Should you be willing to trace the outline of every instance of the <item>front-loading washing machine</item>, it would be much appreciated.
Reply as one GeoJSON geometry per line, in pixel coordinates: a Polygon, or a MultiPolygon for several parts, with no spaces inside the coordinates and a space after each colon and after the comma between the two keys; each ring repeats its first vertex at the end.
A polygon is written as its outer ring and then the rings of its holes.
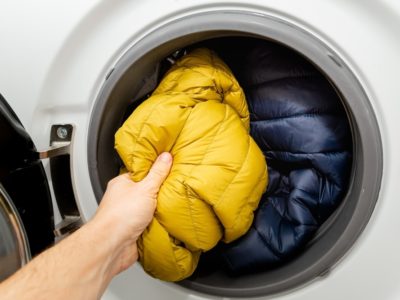
{"type": "Polygon", "coordinates": [[[232,277],[219,270],[196,275],[180,283],[165,283],[150,277],[137,265],[115,278],[103,299],[228,299],[232,298],[277,299],[394,299],[400,298],[398,258],[400,244],[393,233],[399,225],[397,195],[400,162],[397,156],[400,146],[397,138],[399,103],[397,99],[397,71],[400,67],[399,49],[400,7],[396,1],[327,1],[319,3],[311,1],[179,1],[93,1],[56,3],[44,0],[39,2],[13,1],[2,3],[0,32],[2,39],[0,84],[1,92],[23,124],[38,149],[64,149],[49,161],[44,161],[54,206],[54,224],[62,224],[62,229],[75,228],[81,220],[86,221],[94,214],[108,180],[117,174],[117,158],[113,150],[113,136],[134,99],[141,98],[153,90],[159,63],[180,49],[205,41],[234,37],[265,40],[282,45],[305,57],[320,70],[336,90],[346,111],[352,134],[353,162],[348,190],[341,204],[299,255],[280,267],[242,276],[232,277]],[[68,182],[66,190],[62,189],[64,181],[68,182]]]}

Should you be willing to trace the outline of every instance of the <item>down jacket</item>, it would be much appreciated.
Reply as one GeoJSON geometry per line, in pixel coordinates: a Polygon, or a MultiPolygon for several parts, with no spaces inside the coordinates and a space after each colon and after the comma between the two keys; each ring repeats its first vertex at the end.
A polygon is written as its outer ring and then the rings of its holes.
{"type": "Polygon", "coordinates": [[[268,190],[264,195],[252,226],[248,233],[240,239],[224,247],[223,256],[230,269],[238,273],[274,267],[296,256],[325,220],[331,215],[342,199],[347,188],[351,166],[351,131],[340,99],[331,85],[312,65],[299,55],[281,46],[265,41],[249,46],[241,51],[236,49],[236,57],[225,58],[225,62],[232,62],[231,66],[245,92],[251,116],[251,134],[262,150],[268,163],[269,183],[268,190]]]}
{"type": "Polygon", "coordinates": [[[247,232],[253,221],[253,212],[257,207],[267,184],[267,169],[264,156],[249,134],[249,114],[243,91],[227,66],[210,50],[204,48],[195,50],[182,58],[169,70],[150,98],[144,101],[132,114],[117,132],[115,138],[115,147],[134,181],[139,181],[144,178],[158,155],[165,151],[171,152],[175,160],[169,175],[159,191],[155,217],[138,241],[138,246],[140,261],[145,271],[157,278],[169,281],[178,281],[190,276],[196,268],[201,253],[211,249],[221,240],[227,243],[232,242],[247,232]]]}

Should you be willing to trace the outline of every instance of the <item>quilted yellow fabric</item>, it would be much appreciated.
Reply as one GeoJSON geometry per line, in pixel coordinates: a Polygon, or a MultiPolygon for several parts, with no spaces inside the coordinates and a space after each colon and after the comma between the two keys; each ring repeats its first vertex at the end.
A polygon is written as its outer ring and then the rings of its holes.
{"type": "Polygon", "coordinates": [[[168,177],[161,187],[154,219],[139,239],[138,244],[140,261],[145,271],[154,277],[168,281],[178,281],[188,277],[195,271],[201,253],[211,249],[221,240],[228,243],[238,238],[247,232],[253,220],[253,212],[257,207],[261,196],[267,186],[267,170],[264,156],[249,134],[249,115],[243,91],[227,66],[210,50],[202,48],[195,50],[181,58],[167,73],[153,94],[138,107],[117,132],[115,138],[115,147],[135,182],[142,180],[159,154],[165,151],[171,152],[174,158],[173,166],[168,177]]]}

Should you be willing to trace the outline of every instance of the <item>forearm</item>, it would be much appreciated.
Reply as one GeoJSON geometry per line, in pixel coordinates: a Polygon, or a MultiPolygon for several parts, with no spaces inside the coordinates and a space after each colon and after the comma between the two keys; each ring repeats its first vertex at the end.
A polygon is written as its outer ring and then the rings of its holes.
{"type": "Polygon", "coordinates": [[[85,225],[79,230],[52,248],[46,251],[37,257],[29,264],[18,272],[13,276],[0,285],[0,299],[99,299],[114,274],[113,269],[116,262],[116,258],[121,250],[120,241],[117,241],[108,224],[104,222],[98,222],[94,220],[85,225]]]}

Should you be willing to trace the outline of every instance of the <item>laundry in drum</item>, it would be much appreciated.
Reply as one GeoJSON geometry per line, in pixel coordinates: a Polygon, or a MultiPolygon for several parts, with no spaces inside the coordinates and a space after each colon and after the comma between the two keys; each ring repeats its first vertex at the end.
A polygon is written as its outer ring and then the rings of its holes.
{"type": "Polygon", "coordinates": [[[212,51],[206,48],[199,48],[191,51],[174,62],[150,97],[142,102],[127,119],[115,135],[115,147],[126,168],[132,175],[133,181],[139,181],[146,176],[152,164],[160,153],[167,151],[172,153],[174,161],[169,175],[159,191],[155,216],[138,241],[139,260],[145,271],[152,276],[167,281],[177,281],[187,278],[195,271],[201,254],[213,248],[221,241],[226,245],[245,235],[253,223],[254,213],[266,188],[268,179],[266,161],[262,152],[250,135],[250,117],[244,93],[231,71],[221,59],[212,51]]]}
{"type": "Polygon", "coordinates": [[[290,49],[268,41],[257,40],[242,42],[234,39],[215,46],[220,55],[232,70],[245,92],[251,118],[251,135],[262,150],[268,164],[269,183],[267,191],[263,196],[251,227],[245,235],[232,243],[226,245],[222,244],[213,251],[202,257],[198,271],[209,274],[224,261],[221,268],[238,275],[276,268],[306,253],[307,246],[322,230],[324,223],[340,206],[348,187],[352,161],[352,138],[347,116],[338,94],[332,84],[306,59],[290,49]]]}

